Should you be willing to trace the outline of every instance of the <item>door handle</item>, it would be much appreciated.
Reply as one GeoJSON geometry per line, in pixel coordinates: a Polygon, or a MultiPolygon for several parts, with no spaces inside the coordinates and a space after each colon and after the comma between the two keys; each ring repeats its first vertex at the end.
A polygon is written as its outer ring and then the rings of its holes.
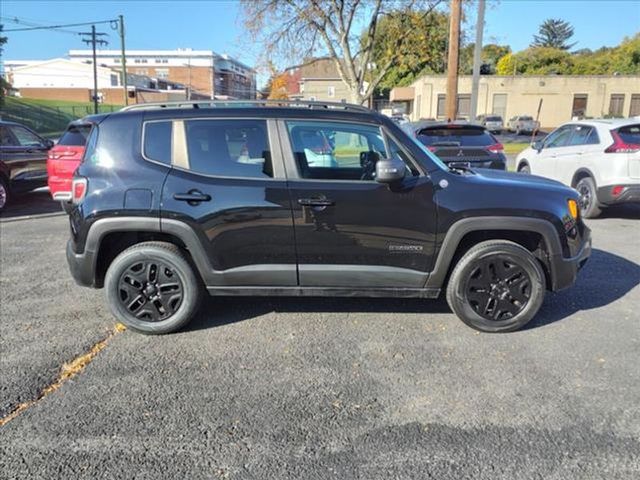
{"type": "Polygon", "coordinates": [[[323,207],[332,206],[336,203],[332,200],[324,198],[298,198],[298,204],[302,206],[323,207]]]}
{"type": "Polygon", "coordinates": [[[211,201],[211,196],[194,189],[186,193],[178,193],[174,194],[173,198],[178,201],[185,201],[192,205],[196,205],[202,202],[211,201]]]}

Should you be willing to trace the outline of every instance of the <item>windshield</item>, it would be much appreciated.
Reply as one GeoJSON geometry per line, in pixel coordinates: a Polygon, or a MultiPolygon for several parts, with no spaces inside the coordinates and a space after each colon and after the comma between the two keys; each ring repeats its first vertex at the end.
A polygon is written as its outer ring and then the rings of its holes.
{"type": "Polygon", "coordinates": [[[528,116],[521,116],[520,119],[522,121],[532,121],[533,119],[532,117],[528,116]]]}

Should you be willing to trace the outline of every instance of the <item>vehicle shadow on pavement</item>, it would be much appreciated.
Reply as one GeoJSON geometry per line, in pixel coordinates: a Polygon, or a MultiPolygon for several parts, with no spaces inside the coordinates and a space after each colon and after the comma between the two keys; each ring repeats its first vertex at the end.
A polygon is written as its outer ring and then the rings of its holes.
{"type": "Polygon", "coordinates": [[[528,329],[540,327],[566,318],[578,312],[604,307],[622,298],[635,287],[640,285],[640,265],[617,255],[598,249],[593,249],[590,259],[578,275],[576,283],[573,287],[559,292],[548,292],[542,307],[534,320],[524,328],[528,329]]]}
{"type": "MultiPolygon", "coordinates": [[[[193,331],[207,329],[252,319],[273,312],[302,313],[373,313],[450,314],[451,310],[442,296],[438,300],[418,299],[363,298],[287,297],[207,297],[195,319],[184,330],[193,331]]],[[[595,248],[590,258],[583,270],[579,273],[576,285],[564,291],[555,293],[548,292],[541,310],[525,329],[539,328],[564,319],[577,312],[603,307],[623,297],[631,290],[640,283],[640,266],[622,257],[595,248]],[[605,271],[608,276],[603,278],[605,271]]]]}
{"type": "Polygon", "coordinates": [[[0,219],[6,219],[24,216],[58,213],[64,213],[60,202],[52,199],[48,191],[35,191],[28,193],[17,195],[12,199],[3,212],[0,213],[0,219]]]}
{"type": "Polygon", "coordinates": [[[434,300],[429,299],[363,298],[337,297],[330,298],[320,297],[211,297],[205,299],[197,317],[185,327],[184,331],[192,331],[206,329],[243,321],[273,312],[300,313],[397,313],[442,314],[451,312],[445,300],[441,298],[434,300]]]}
{"type": "Polygon", "coordinates": [[[621,205],[609,207],[603,210],[599,218],[589,221],[596,221],[596,222],[600,219],[614,218],[619,219],[640,219],[640,204],[624,204],[626,205],[621,205]]]}

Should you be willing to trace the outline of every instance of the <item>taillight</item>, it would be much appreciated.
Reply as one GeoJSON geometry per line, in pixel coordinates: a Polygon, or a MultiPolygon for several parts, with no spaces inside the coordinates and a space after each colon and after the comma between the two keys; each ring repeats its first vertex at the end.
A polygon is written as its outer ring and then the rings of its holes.
{"type": "Polygon", "coordinates": [[[497,143],[487,147],[487,150],[493,153],[502,153],[504,152],[504,148],[502,144],[501,143],[497,143]]]}
{"type": "Polygon", "coordinates": [[[432,152],[435,152],[437,149],[437,147],[431,146],[427,146],[428,150],[432,152]]]}
{"type": "Polygon", "coordinates": [[[605,153],[635,153],[640,151],[640,145],[636,144],[630,144],[625,142],[615,130],[611,130],[611,134],[615,142],[604,150],[605,153]]]}
{"type": "Polygon", "coordinates": [[[614,197],[616,197],[620,195],[623,191],[625,187],[621,185],[616,185],[618,186],[614,186],[611,190],[611,195],[614,197]]]}
{"type": "Polygon", "coordinates": [[[82,177],[73,178],[72,185],[72,203],[76,204],[80,203],[84,198],[86,194],[87,190],[88,183],[86,178],[82,177]]]}

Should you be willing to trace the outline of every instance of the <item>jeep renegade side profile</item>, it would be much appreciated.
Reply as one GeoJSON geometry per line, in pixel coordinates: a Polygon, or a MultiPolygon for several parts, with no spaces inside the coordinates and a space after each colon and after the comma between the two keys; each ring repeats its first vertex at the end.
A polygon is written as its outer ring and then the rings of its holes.
{"type": "Polygon", "coordinates": [[[487,332],[515,331],[531,320],[541,306],[546,290],[558,290],[571,286],[591,251],[590,232],[580,217],[577,192],[552,180],[492,170],[471,169],[465,164],[447,166],[386,117],[359,106],[323,102],[190,102],[133,106],[118,112],[95,117],[83,160],[75,174],[72,189],[74,206],[70,213],[71,236],[66,249],[71,272],[78,284],[106,289],[107,303],[117,319],[136,331],[153,334],[172,332],[186,324],[195,314],[204,290],[213,295],[359,296],[437,298],[444,290],[450,307],[469,326],[487,332]]]}

